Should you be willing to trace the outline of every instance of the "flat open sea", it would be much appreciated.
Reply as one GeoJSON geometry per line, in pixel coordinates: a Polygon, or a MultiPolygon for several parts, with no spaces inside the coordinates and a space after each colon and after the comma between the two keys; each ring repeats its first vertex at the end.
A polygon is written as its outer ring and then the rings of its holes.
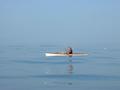
{"type": "Polygon", "coordinates": [[[28,46],[26,45],[10,45],[8,46],[0,46],[0,90],[120,90],[120,48],[82,48],[78,46],[76,47],[72,47],[74,48],[74,52],[79,52],[79,51],[83,52],[87,52],[89,54],[88,56],[80,57],[45,57],[44,53],[49,52],[59,52],[64,51],[65,46],[49,45],[28,46]]]}

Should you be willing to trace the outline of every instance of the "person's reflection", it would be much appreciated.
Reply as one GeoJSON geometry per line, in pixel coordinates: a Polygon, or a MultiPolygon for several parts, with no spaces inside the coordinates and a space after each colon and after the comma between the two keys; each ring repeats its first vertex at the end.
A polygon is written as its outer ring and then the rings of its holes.
{"type": "Polygon", "coordinates": [[[68,71],[69,75],[73,74],[73,70],[74,68],[72,64],[72,60],[71,59],[67,61],[69,62],[68,66],[68,71]]]}
{"type": "MultiPolygon", "coordinates": [[[[72,60],[71,57],[68,61],[68,75],[70,76],[72,76],[74,67],[73,68],[72,61],[72,60]]],[[[70,81],[69,80],[68,85],[72,85],[72,81],[70,81]]],[[[69,77],[71,78],[73,77],[69,77]]]]}

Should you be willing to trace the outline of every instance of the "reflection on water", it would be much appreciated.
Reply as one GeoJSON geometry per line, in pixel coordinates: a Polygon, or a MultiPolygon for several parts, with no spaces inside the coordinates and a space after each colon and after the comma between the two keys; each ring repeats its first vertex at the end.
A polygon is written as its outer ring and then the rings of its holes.
{"type": "MultiPolygon", "coordinates": [[[[69,62],[68,65],[68,74],[70,75],[74,74],[73,73],[74,68],[72,62],[72,58],[69,58],[68,61],[69,62]]],[[[71,80],[70,82],[69,80],[68,85],[72,85],[73,84],[71,80]]]]}
{"type": "MultiPolygon", "coordinates": [[[[64,86],[69,85],[73,85],[72,77],[73,79],[74,77],[74,69],[72,57],[68,57],[64,63],[64,65],[68,66],[66,67],[68,68],[64,68],[67,73],[68,74],[63,73],[65,74],[57,74],[57,73],[52,75],[48,75],[50,74],[41,76],[44,78],[48,78],[49,80],[44,81],[43,84],[46,86],[52,86],[50,85],[55,86],[62,86],[60,85],[64,86]],[[66,65],[65,63],[66,61],[67,63],[66,65]]],[[[38,76],[34,76],[32,77],[41,78],[41,77],[39,74],[38,76]]]]}
{"type": "Polygon", "coordinates": [[[68,62],[69,62],[68,65],[68,74],[70,74],[70,76],[73,72],[74,66],[73,68],[72,59],[69,59],[68,62]]]}

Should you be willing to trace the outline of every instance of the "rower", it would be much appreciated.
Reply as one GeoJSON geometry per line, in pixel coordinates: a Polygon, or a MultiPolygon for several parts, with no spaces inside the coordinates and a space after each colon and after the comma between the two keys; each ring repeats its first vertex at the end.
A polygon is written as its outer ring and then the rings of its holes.
{"type": "Polygon", "coordinates": [[[73,51],[71,47],[68,47],[66,51],[66,54],[71,55],[69,54],[73,54],[73,51]]]}

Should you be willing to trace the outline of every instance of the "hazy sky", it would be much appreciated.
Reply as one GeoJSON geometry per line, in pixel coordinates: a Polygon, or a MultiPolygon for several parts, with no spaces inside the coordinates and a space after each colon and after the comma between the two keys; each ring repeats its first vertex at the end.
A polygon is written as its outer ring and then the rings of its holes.
{"type": "Polygon", "coordinates": [[[0,43],[3,44],[33,43],[35,44],[44,43],[58,43],[56,44],[62,43],[66,44],[70,43],[73,44],[78,44],[83,43],[81,44],[100,43],[107,43],[120,44],[120,0],[0,0],[0,43]]]}

